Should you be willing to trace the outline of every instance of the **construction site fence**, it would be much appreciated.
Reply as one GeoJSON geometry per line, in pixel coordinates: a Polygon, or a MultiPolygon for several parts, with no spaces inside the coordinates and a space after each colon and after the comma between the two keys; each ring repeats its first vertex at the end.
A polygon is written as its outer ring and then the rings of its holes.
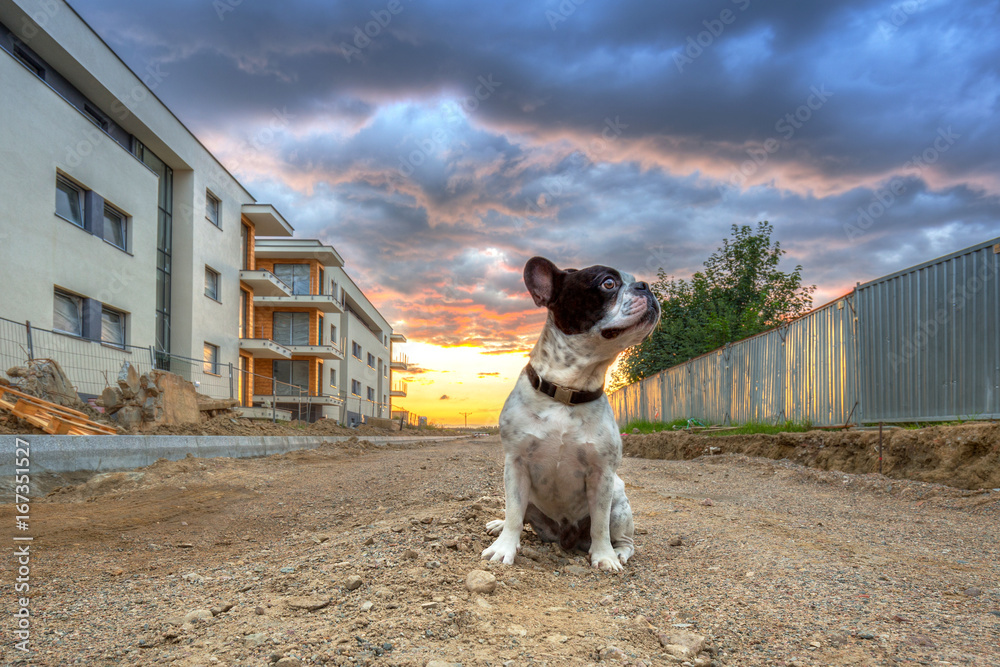
{"type": "Polygon", "coordinates": [[[634,421],[669,422],[694,418],[711,424],[804,422],[817,426],[886,422],[890,423],[1000,418],[1000,238],[858,285],[849,294],[774,329],[725,346],[613,392],[608,396],[620,427],[634,421]]]}

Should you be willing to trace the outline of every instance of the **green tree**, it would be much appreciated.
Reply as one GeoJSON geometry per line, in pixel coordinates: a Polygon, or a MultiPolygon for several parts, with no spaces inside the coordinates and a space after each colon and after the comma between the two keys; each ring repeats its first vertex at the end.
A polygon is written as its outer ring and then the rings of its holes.
{"type": "Polygon", "coordinates": [[[810,310],[815,286],[803,286],[801,276],[802,266],[798,264],[790,274],[777,269],[785,252],[777,241],[772,242],[773,227],[766,220],[755,227],[732,225],[730,237],[703,264],[704,268],[687,281],[669,277],[661,267],[652,289],[662,303],[662,318],[659,327],[641,344],[623,353],[613,377],[613,387],[628,384],[732,342],[748,337],[777,326],[810,310]]]}

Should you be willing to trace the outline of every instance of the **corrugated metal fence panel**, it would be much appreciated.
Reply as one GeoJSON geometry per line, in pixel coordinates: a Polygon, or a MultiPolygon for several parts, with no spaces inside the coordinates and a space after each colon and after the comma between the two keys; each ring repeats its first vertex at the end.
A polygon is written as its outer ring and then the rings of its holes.
{"type": "Polygon", "coordinates": [[[810,313],[782,328],[769,331],[706,354],[612,393],[612,405],[621,425],[637,419],[668,422],[680,419],[696,418],[711,423],[777,422],[789,420],[824,425],[845,424],[857,400],[856,355],[853,297],[848,296],[810,313]]]}
{"type": "MultiPolygon", "coordinates": [[[[778,328],[738,342],[661,372],[661,422],[694,417],[716,423],[776,422],[788,420],[828,426],[853,422],[931,421],[1000,417],[1000,255],[1000,238],[862,285],[851,294],[778,328]]],[[[654,377],[644,381],[644,398],[632,397],[639,387],[619,390],[623,397],[612,404],[626,403],[628,409],[615,410],[620,419],[655,419],[654,377]]]]}
{"type": "Polygon", "coordinates": [[[857,287],[859,317],[862,325],[860,373],[865,421],[929,421],[981,417],[1000,417],[1000,256],[994,247],[998,239],[857,287]]]}

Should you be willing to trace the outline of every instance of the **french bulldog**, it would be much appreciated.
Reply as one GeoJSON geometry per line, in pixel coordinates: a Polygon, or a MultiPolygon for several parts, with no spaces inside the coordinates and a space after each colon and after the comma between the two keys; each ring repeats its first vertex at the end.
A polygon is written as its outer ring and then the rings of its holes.
{"type": "Polygon", "coordinates": [[[513,564],[525,520],[543,541],[558,542],[566,551],[576,548],[589,551],[593,567],[618,572],[634,553],[634,523],[624,484],[616,473],[622,458],[622,444],[615,417],[603,388],[606,372],[618,355],[650,334],[660,319],[660,305],[647,284],[608,266],[561,270],[546,258],[534,257],[524,267],[524,282],[536,306],[548,308],[547,320],[525,367],[505,403],[498,421],[504,452],[505,519],[490,521],[485,529],[497,539],[481,554],[485,560],[513,564]]]}

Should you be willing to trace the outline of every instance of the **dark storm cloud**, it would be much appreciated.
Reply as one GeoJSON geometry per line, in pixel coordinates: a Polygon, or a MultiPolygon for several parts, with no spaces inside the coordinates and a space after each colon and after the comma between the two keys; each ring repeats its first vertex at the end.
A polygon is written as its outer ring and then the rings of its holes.
{"type": "Polygon", "coordinates": [[[182,2],[141,7],[118,0],[95,0],[79,11],[135,70],[155,64],[168,74],[156,92],[262,200],[275,203],[301,234],[336,244],[358,282],[391,320],[405,320],[409,337],[445,344],[481,344],[496,352],[523,349],[545,315],[525,295],[520,267],[538,253],[565,267],[605,263],[653,281],[659,269],[682,278],[697,270],[733,225],[771,221],[792,265],[800,263],[823,299],[854,284],[997,235],[1000,152],[998,3],[914,1],[895,5],[869,0],[818,3],[717,0],[708,3],[570,2],[461,4],[444,2],[319,3],[182,2]]]}

